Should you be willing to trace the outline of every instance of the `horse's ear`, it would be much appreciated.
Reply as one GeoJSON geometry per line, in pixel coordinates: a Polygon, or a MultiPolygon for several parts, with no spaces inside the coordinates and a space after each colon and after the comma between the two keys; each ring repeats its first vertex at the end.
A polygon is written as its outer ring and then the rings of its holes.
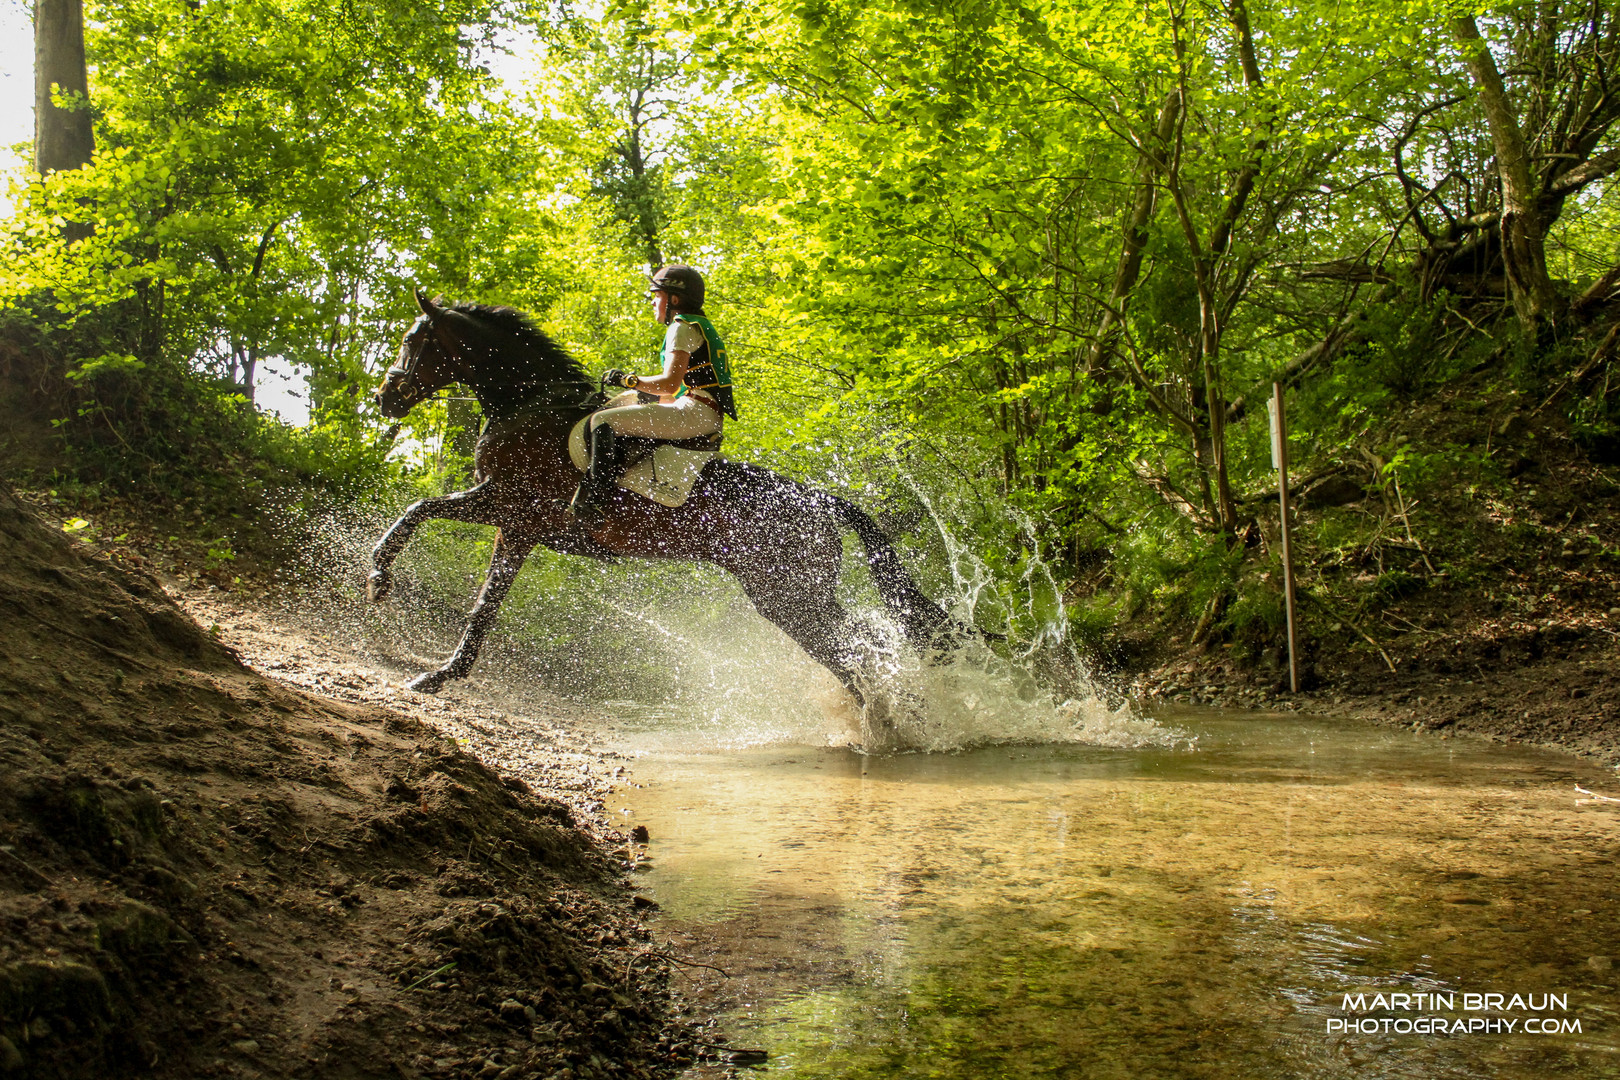
{"type": "Polygon", "coordinates": [[[416,288],[414,295],[417,303],[422,312],[431,320],[437,319],[442,312],[435,302],[428,299],[425,293],[416,288]]]}

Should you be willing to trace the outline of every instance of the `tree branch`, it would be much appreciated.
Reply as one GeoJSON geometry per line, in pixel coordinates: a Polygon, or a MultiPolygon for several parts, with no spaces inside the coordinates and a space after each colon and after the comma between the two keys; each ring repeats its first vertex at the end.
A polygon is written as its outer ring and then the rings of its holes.
{"type": "Polygon", "coordinates": [[[1620,168],[1620,145],[1602,154],[1570,169],[1558,176],[1549,187],[1549,194],[1556,197],[1568,196],[1595,181],[1610,175],[1620,168]]]}
{"type": "Polygon", "coordinates": [[[1156,174],[1163,166],[1163,149],[1173,136],[1180,112],[1181,96],[1179,89],[1173,89],[1165,95],[1153,135],[1155,152],[1151,153],[1144,148],[1139,161],[1137,196],[1124,232],[1121,254],[1112,291],[1087,366],[1093,370],[1105,365],[1121,317],[1118,313],[1139,278],[1143,255],[1148,239],[1147,227],[1151,220],[1157,200],[1156,174]]]}

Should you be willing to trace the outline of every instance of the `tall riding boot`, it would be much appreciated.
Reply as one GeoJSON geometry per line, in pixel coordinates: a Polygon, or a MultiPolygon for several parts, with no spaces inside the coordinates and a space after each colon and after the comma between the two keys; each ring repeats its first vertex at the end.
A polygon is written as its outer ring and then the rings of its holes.
{"type": "Polygon", "coordinates": [[[625,451],[623,443],[607,423],[597,425],[590,433],[590,460],[586,475],[580,484],[568,510],[575,531],[589,531],[601,526],[607,517],[603,506],[611,496],[622,470],[625,451]]]}

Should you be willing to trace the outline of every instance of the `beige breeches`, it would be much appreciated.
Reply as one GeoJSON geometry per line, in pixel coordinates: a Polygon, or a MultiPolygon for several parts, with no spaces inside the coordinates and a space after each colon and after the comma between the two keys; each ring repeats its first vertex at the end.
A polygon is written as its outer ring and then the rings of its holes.
{"type": "Polygon", "coordinates": [[[613,405],[597,411],[590,417],[590,430],[602,423],[607,423],[617,435],[664,440],[683,440],[717,433],[721,430],[723,418],[719,410],[687,394],[671,403],[661,403],[613,405]]]}

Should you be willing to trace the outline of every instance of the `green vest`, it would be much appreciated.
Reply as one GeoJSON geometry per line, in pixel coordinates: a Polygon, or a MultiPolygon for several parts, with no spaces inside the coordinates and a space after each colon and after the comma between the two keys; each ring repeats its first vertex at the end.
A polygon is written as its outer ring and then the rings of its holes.
{"type": "MultiPolygon", "coordinates": [[[[704,343],[691,354],[682,387],[677,393],[677,398],[686,394],[692,389],[703,389],[709,393],[727,416],[737,419],[732,387],[732,381],[725,345],[711,322],[705,316],[689,314],[675,314],[672,319],[697,327],[703,335],[704,343]]],[[[671,359],[661,352],[661,360],[666,367],[671,359]]]]}

